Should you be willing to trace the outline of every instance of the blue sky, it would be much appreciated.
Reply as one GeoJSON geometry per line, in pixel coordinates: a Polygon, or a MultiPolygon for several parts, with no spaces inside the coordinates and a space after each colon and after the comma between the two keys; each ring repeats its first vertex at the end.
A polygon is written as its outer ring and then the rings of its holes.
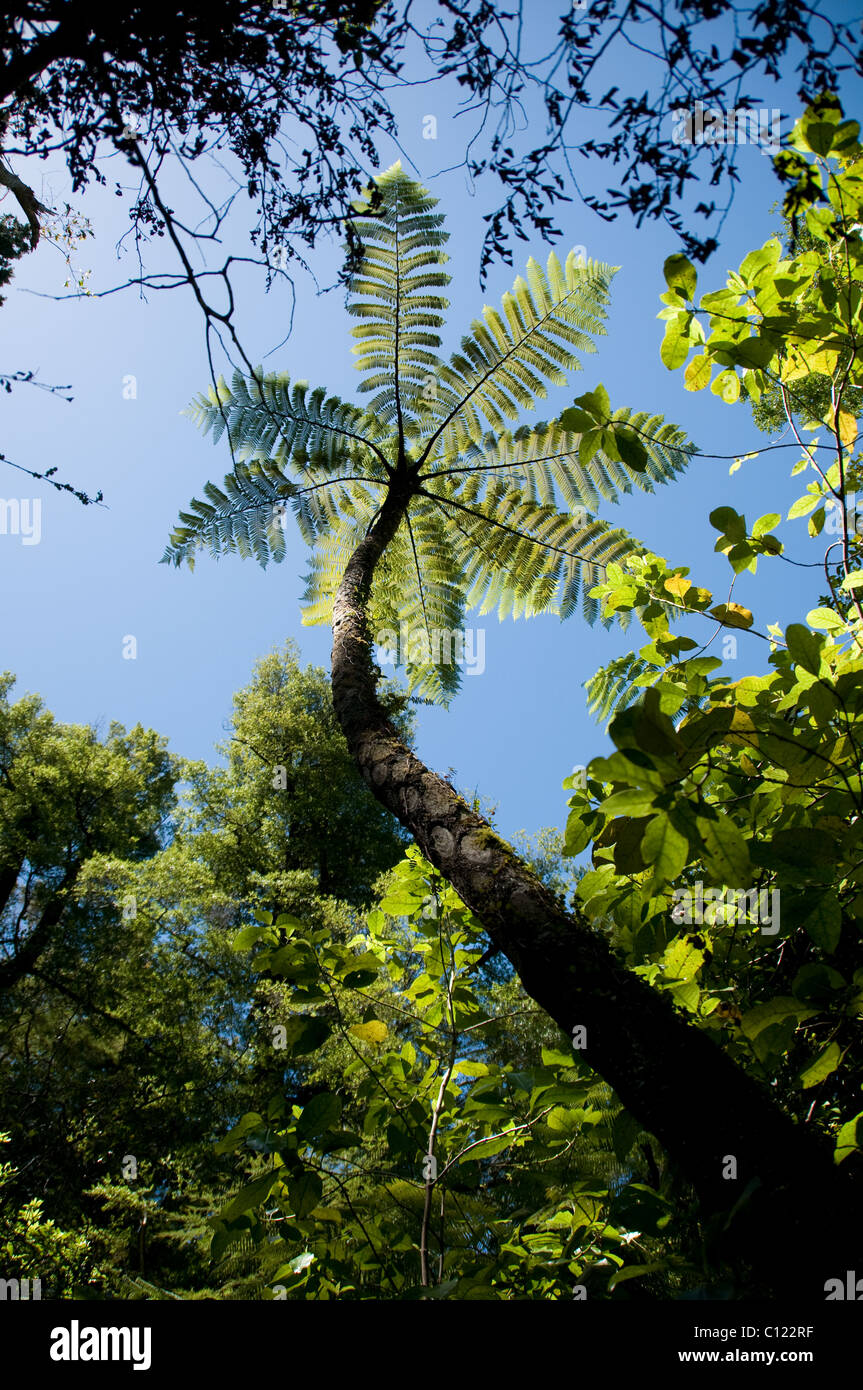
{"type": "MultiPolygon", "coordinates": [[[[5,598],[1,666],[17,673],[17,694],[36,690],[60,720],[75,722],[141,722],[169,736],[173,751],[212,759],[237,689],[248,681],[255,660],[293,636],[307,662],[329,666],[330,632],[300,626],[299,600],[306,556],[295,532],[284,564],[262,571],[253,561],[200,559],[193,575],[158,563],[177,514],[210,478],[220,482],[230,460],[179,413],[208,380],[201,319],[188,291],[154,292],[142,303],[134,290],[104,298],[58,302],[25,292],[62,293],[66,265],[49,245],[21,263],[1,312],[6,344],[0,369],[37,368],[43,381],[73,384],[71,405],[23,385],[3,400],[2,449],[11,459],[105,494],[106,508],[88,507],[6,468],[0,476],[3,498],[42,498],[42,541],[28,547],[19,536],[0,535],[0,585],[5,598]],[[123,659],[124,637],[137,638],[137,659],[123,659]]],[[[583,682],[612,657],[638,642],[638,637],[548,617],[514,623],[473,614],[467,625],[485,628],[485,672],[468,678],[449,711],[422,709],[417,750],[426,761],[497,805],[497,821],[504,834],[565,822],[566,796],[560,785],[573,767],[604,751],[608,740],[587,715],[583,682]]],[[[707,391],[692,395],[660,362],[662,263],[678,246],[672,232],[653,223],[637,230],[628,215],[606,224],[575,200],[560,213],[564,229],[560,250],[583,244],[590,256],[622,267],[614,283],[607,337],[566,389],[553,390],[533,418],[548,418],[602,380],[614,405],[663,412],[710,454],[741,454],[760,441],[745,407],[727,407],[707,391]]],[[[443,345],[449,351],[484,303],[496,304],[530,254],[545,259],[547,246],[514,242],[514,267],[496,266],[483,293],[477,277],[484,222],[497,191],[481,182],[474,189],[460,167],[469,117],[455,118],[459,93],[441,81],[397,95],[401,142],[381,141],[383,167],[398,157],[432,189],[448,217],[452,307],[443,345]],[[437,139],[422,138],[426,115],[437,117],[437,139]]],[[[802,489],[788,475],[797,453],[787,449],[750,462],[729,478],[729,461],[699,459],[676,485],[602,511],[725,599],[730,573],[707,518],[714,506],[732,504],[751,520],[769,510],[784,511],[802,489]]],[[[323,293],[299,270],[291,336],[265,363],[355,400],[357,381],[342,291],[323,293]]],[[[699,289],[718,288],[726,271],[775,230],[779,185],[758,149],[741,148],[737,196],[722,232],[720,250],[699,274],[699,289]]],[[[60,161],[16,169],[48,203],[71,201],[91,219],[95,234],[79,254],[94,289],[106,288],[134,271],[113,249],[127,224],[123,201],[96,187],[73,199],[60,161]]],[[[798,619],[818,600],[819,581],[776,560],[737,581],[734,599],[755,608],[757,626],[798,619]]],[[[242,275],[241,335],[253,360],[260,360],[289,331],[292,301],[285,284],[265,295],[260,280],[242,275]]],[[[783,132],[798,112],[793,83],[762,83],[764,105],[781,108],[783,132]]],[[[764,668],[766,644],[743,634],[733,671],[739,676],[764,668]]],[[[338,245],[322,243],[309,259],[319,285],[332,284],[340,256],[338,245]]],[[[804,521],[781,530],[793,558],[811,559],[804,521]]],[[[853,116],[856,89],[849,85],[844,105],[853,116]]],[[[235,223],[238,254],[244,253],[240,225],[235,223]]]]}

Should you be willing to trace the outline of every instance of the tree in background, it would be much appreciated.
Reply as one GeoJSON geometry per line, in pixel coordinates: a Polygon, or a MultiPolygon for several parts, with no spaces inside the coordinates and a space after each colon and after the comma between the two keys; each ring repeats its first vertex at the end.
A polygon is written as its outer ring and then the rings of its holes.
{"type": "MultiPolygon", "coordinates": [[[[253,1057],[250,1041],[279,1021],[280,984],[259,982],[231,947],[232,937],[261,905],[286,905],[348,938],[358,903],[370,899],[372,880],[400,857],[402,833],[364,788],[334,720],[325,672],[300,669],[292,649],[261,661],[248,688],[239,693],[226,768],[171,759],[157,735],[113,726],[106,744],[91,731],[57,724],[33,696],[5,708],[2,852],[7,864],[5,989],[0,997],[0,1104],[10,1132],[10,1171],[4,1175],[2,1205],[10,1220],[28,1201],[87,1243],[77,1274],[78,1288],[99,1296],[159,1296],[159,1290],[211,1293],[207,1219],[237,1179],[213,1146],[262,1084],[287,1085],[306,1095],[302,1065],[286,1077],[283,1057],[271,1049],[253,1057]],[[275,790],[274,768],[286,760],[291,782],[275,790]],[[354,880],[342,845],[358,858],[354,880]]],[[[257,1286],[258,1275],[240,1268],[223,1273],[230,1292],[257,1286]]]]}

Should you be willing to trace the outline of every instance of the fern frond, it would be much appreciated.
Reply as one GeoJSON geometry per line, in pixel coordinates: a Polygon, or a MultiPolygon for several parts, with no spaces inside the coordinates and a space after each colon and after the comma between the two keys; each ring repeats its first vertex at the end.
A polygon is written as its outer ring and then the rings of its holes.
{"type": "Polygon", "coordinates": [[[564,267],[552,251],[545,271],[532,259],[527,266],[528,281],[518,277],[511,292],[504,294],[501,313],[486,305],[482,321],[476,319],[448,365],[442,365],[425,413],[429,431],[423,458],[431,458],[439,443],[445,453],[459,453],[489,430],[505,432],[509,422],[548,393],[546,383],[565,385],[567,372],[580,368],[577,351],[595,352],[594,337],[603,334],[609,287],[616,268],[592,261],[586,263],[571,252],[564,267]]]}
{"type": "Polygon", "coordinates": [[[595,571],[614,561],[619,563],[640,547],[626,532],[592,516],[575,517],[525,497],[523,493],[495,479],[478,496],[479,486],[454,489],[439,481],[438,489],[425,491],[423,495],[436,501],[448,515],[448,524],[454,534],[453,551],[467,583],[466,608],[477,608],[481,616],[497,608],[501,618],[556,613],[565,618],[572,612],[586,572],[592,585],[595,571]]]}
{"type": "Polygon", "coordinates": [[[587,694],[588,710],[593,717],[607,727],[614,716],[629,706],[643,694],[643,688],[634,684],[636,678],[644,676],[649,670],[654,670],[657,681],[663,673],[657,668],[652,668],[645,660],[630,652],[615,659],[600,669],[584,684],[587,694]]]}
{"type": "Polygon", "coordinates": [[[292,509],[305,539],[313,545],[329,527],[338,527],[343,515],[361,516],[361,532],[367,527],[376,505],[372,492],[363,483],[343,482],[338,486],[328,481],[303,487],[291,482],[271,463],[237,464],[233,472],[225,477],[223,490],[208,482],[204,490],[207,501],[194,499],[188,512],[180,512],[180,524],[173,532],[161,561],[179,566],[185,561],[193,568],[196,551],[206,548],[215,556],[228,553],[254,557],[264,568],[270,561],[281,562],[286,554],[285,527],[288,506],[292,509]]]}
{"type": "Polygon", "coordinates": [[[420,394],[441,369],[435,350],[440,346],[439,330],[448,302],[439,292],[450,282],[450,276],[440,268],[450,259],[442,248],[449,237],[443,229],[444,215],[431,212],[438,201],[405,175],[398,162],[376,180],[384,199],[375,219],[357,219],[354,224],[363,246],[362,262],[350,285],[349,314],[364,321],[353,330],[357,368],[364,373],[361,392],[376,392],[367,409],[380,420],[402,428],[409,397],[420,394]]]}
{"type": "Polygon", "coordinates": [[[241,462],[270,462],[281,468],[291,462],[304,471],[319,469],[376,474],[385,457],[380,446],[388,434],[375,416],[318,388],[310,391],[307,381],[291,382],[287,372],[264,375],[260,367],[252,379],[235,372],[230,388],[222,377],[206,394],[199,394],[185,412],[205,433],[212,432],[214,444],[226,429],[235,459],[241,462]]]}

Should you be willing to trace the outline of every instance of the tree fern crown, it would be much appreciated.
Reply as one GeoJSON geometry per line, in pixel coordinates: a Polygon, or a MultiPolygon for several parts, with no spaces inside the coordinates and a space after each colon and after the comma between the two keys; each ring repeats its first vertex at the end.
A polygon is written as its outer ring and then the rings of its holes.
{"type": "Polygon", "coordinates": [[[312,553],[304,601],[304,623],[330,622],[333,598],[346,564],[396,479],[411,499],[399,529],[378,565],[368,608],[373,637],[398,634],[398,655],[412,690],[445,703],[459,686],[459,666],[452,656],[468,609],[514,616],[573,612],[581,592],[585,616],[593,622],[597,606],[586,595],[611,560],[620,561],[637,545],[625,532],[594,516],[601,500],[673,478],[692,452],[679,431],[656,416],[611,409],[601,386],[554,420],[524,426],[518,419],[580,367],[578,353],[593,352],[604,322],[614,268],[570,253],[563,264],[552,251],[544,268],[532,258],[497,310],[486,306],[447,361],[439,354],[448,303],[444,219],[433,196],[395,165],[378,178],[376,195],[359,203],[353,227],[363,252],[347,298],[364,406],[351,404],[282,373],[235,374],[230,386],[223,379],[195,400],[186,413],[217,441],[226,433],[234,464],[221,489],[210,483],[180,518],[163,559],[192,564],[197,549],[253,555],[261,564],[284,559],[286,514],[291,510],[312,553]]]}

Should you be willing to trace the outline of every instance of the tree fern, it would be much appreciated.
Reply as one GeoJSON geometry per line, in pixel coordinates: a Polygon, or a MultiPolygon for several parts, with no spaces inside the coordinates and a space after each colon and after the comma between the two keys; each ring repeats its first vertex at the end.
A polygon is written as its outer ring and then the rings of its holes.
{"type": "MultiPolygon", "coordinates": [[[[589,712],[607,728],[615,716],[643,697],[646,689],[662,681],[680,679],[686,673],[687,661],[673,662],[663,668],[630,651],[607,664],[585,683],[589,712]]],[[[681,719],[704,705],[707,697],[688,694],[677,713],[681,719]]],[[[706,665],[722,665],[718,660],[706,665]]],[[[704,666],[703,658],[698,659],[704,666]]]]}
{"type": "Polygon", "coordinates": [[[390,488],[398,485],[409,499],[405,515],[376,570],[368,607],[372,641],[396,639],[410,689],[445,703],[459,687],[459,673],[450,644],[470,609],[516,617],[551,612],[567,618],[579,604],[591,623],[598,613],[589,593],[611,561],[624,563],[637,542],[596,515],[601,502],[669,481],[684,467],[693,448],[663,417],[611,409],[601,386],[560,418],[526,427],[515,422],[580,365],[578,354],[595,351],[604,321],[614,267],[550,253],[544,269],[532,258],[497,310],[486,306],[447,362],[440,355],[447,283],[444,220],[430,194],[395,165],[378,179],[379,199],[360,208],[355,227],[365,250],[348,299],[362,394],[371,397],[364,408],[278,373],[221,380],[193,402],[187,414],[217,441],[226,434],[235,465],[220,489],[211,484],[180,518],[163,559],[192,564],[199,548],[280,562],[286,554],[285,521],[290,509],[311,552],[304,599],[304,623],[330,622],[335,592],[349,558],[376,516],[390,488]]]}

